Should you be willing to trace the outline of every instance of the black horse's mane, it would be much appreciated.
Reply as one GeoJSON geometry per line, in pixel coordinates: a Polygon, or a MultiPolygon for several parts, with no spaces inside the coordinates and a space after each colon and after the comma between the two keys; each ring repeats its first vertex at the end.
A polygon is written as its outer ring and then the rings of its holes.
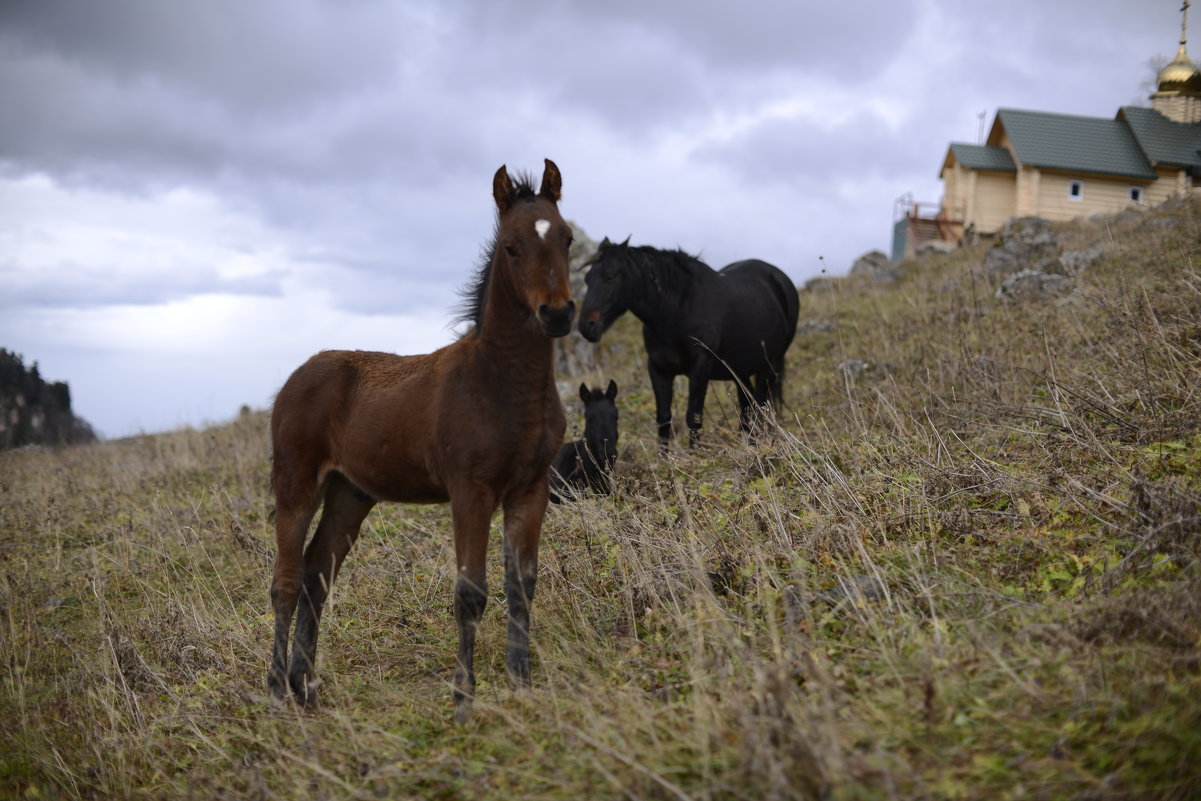
{"type": "MultiPolygon", "coordinates": [[[[498,211],[490,241],[481,250],[480,261],[472,278],[468,284],[458,291],[462,300],[452,324],[470,323],[477,332],[483,320],[487,291],[499,236],[500,219],[498,211]]],[[[514,180],[515,195],[512,202],[532,202],[538,197],[534,188],[534,179],[529,173],[519,173],[514,180]]]]}
{"type": "Polygon", "coordinates": [[[699,272],[712,272],[712,268],[700,259],[698,255],[691,254],[681,249],[661,249],[650,246],[638,246],[618,245],[628,263],[661,287],[683,291],[690,287],[699,272]]]}

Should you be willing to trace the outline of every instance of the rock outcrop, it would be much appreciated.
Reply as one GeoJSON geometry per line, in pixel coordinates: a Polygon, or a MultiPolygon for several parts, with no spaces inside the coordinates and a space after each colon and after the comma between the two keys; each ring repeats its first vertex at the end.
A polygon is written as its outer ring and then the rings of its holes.
{"type": "Polygon", "coordinates": [[[1053,229],[1050,221],[1035,217],[1017,217],[1006,222],[984,259],[984,272],[997,288],[995,295],[999,300],[1012,303],[1061,303],[1074,293],[1077,276],[1088,269],[1104,256],[1108,249],[1101,243],[1082,250],[1063,251],[1063,237],[1053,229]]]}
{"type": "MultiPolygon", "coordinates": [[[[556,374],[577,377],[596,366],[595,345],[586,341],[574,326],[570,334],[558,340],[556,348],[556,374]]],[[[578,312],[582,306],[586,290],[584,264],[597,252],[598,244],[578,224],[569,220],[573,235],[573,240],[569,253],[569,279],[578,312]]],[[[561,388],[561,395],[574,396],[575,383],[567,381],[561,388]]]]}
{"type": "Polygon", "coordinates": [[[1054,303],[1070,295],[1074,289],[1075,283],[1073,279],[1060,274],[1028,269],[1024,269],[1007,277],[998,288],[995,294],[997,299],[1012,303],[1054,303]]]}
{"type": "Polygon", "coordinates": [[[987,276],[996,282],[1022,270],[1034,270],[1042,272],[1058,258],[1061,249],[1059,238],[1052,229],[1050,221],[1037,217],[1014,217],[1005,223],[984,259],[984,266],[987,276]]]}
{"type": "Polygon", "coordinates": [[[894,283],[901,277],[898,265],[892,263],[884,253],[878,250],[874,250],[861,255],[853,264],[850,270],[850,276],[866,276],[871,283],[894,283]]]}
{"type": "Polygon", "coordinates": [[[97,437],[90,425],[72,413],[69,386],[64,382],[47,383],[42,379],[36,361],[27,370],[21,356],[0,348],[0,450],[28,445],[61,445],[94,441],[97,437]]]}

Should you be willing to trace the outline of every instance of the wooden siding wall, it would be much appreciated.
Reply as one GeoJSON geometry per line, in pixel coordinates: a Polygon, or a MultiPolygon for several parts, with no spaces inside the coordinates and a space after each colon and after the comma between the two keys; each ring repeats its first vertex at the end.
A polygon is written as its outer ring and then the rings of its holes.
{"type": "MultiPolygon", "coordinates": [[[[965,209],[965,224],[973,224],[980,233],[994,233],[1012,216],[1036,215],[1053,220],[1067,220],[1078,217],[1118,212],[1134,204],[1129,199],[1130,186],[1141,186],[1143,190],[1142,206],[1157,206],[1180,192],[1179,169],[1159,168],[1160,179],[1149,184],[1128,179],[1070,175],[1045,172],[1026,167],[1019,174],[949,169],[944,171],[947,192],[944,198],[944,209],[965,209]],[[1083,181],[1083,198],[1079,201],[1069,199],[1068,188],[1072,180],[1083,181]]],[[[1192,180],[1185,180],[1186,190],[1192,180]]]]}
{"type": "Polygon", "coordinates": [[[1026,216],[1038,213],[1038,204],[1040,177],[1039,170],[1026,166],[1020,166],[1016,178],[1015,201],[1015,216],[1026,216]]]}
{"type": "Polygon", "coordinates": [[[1154,205],[1164,202],[1172,197],[1190,193],[1196,191],[1196,187],[1201,186],[1201,182],[1191,177],[1186,170],[1161,166],[1156,168],[1160,178],[1148,188],[1146,203],[1154,205]]]}
{"type": "Polygon", "coordinates": [[[1145,191],[1144,205],[1157,205],[1166,201],[1178,192],[1177,176],[1180,170],[1160,167],[1156,169],[1160,178],[1148,186],[1145,191]]]}
{"type": "Polygon", "coordinates": [[[982,233],[991,233],[1000,229],[1004,222],[1015,215],[1016,183],[1014,173],[1001,173],[979,172],[976,177],[976,195],[974,205],[974,222],[978,231],[982,233]]]}
{"type": "Polygon", "coordinates": [[[942,208],[950,217],[955,217],[957,210],[964,208],[964,201],[961,188],[961,179],[966,171],[962,169],[958,163],[954,162],[950,167],[945,168],[942,172],[942,177],[944,184],[944,191],[942,201],[942,208]]]}
{"type": "Polygon", "coordinates": [[[1148,203],[1148,184],[1127,179],[1092,176],[1075,176],[1043,172],[1041,178],[1037,202],[1032,212],[1050,220],[1068,220],[1076,217],[1117,212],[1133,204],[1129,196],[1130,186],[1142,186],[1144,193],[1143,205],[1148,203]],[[1083,185],[1082,200],[1071,200],[1068,193],[1070,182],[1080,180],[1083,185]]]}

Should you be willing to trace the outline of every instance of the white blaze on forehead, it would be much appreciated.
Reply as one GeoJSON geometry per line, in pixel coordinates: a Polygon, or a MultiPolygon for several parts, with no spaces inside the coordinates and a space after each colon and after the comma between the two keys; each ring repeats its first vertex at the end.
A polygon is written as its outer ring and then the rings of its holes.
{"type": "Polygon", "coordinates": [[[545,239],[547,233],[551,225],[550,221],[543,219],[537,219],[534,224],[535,229],[541,239],[545,239]]]}

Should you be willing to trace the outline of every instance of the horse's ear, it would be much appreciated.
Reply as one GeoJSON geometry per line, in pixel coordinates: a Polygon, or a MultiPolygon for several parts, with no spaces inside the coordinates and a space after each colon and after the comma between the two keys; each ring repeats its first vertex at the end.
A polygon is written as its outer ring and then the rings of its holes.
{"type": "Polygon", "coordinates": [[[618,246],[622,247],[628,247],[632,235],[628,235],[626,239],[618,246]]]}
{"type": "Polygon", "coordinates": [[[589,399],[589,390],[586,383],[581,383],[579,390],[579,394],[581,399],[584,403],[587,403],[589,399]]]}
{"type": "Polygon", "coordinates": [[[557,203],[561,196],[561,185],[562,181],[560,171],[553,161],[549,159],[544,159],[545,163],[545,168],[541,183],[540,195],[550,201],[557,203]]]}
{"type": "Polygon", "coordinates": [[[614,380],[611,379],[608,385],[605,395],[610,401],[614,401],[617,394],[618,388],[614,380]]]}
{"type": "Polygon", "coordinates": [[[493,194],[498,210],[502,213],[506,211],[514,198],[515,194],[515,190],[512,182],[507,172],[506,166],[502,165],[497,171],[494,176],[493,187],[493,194]]]}

